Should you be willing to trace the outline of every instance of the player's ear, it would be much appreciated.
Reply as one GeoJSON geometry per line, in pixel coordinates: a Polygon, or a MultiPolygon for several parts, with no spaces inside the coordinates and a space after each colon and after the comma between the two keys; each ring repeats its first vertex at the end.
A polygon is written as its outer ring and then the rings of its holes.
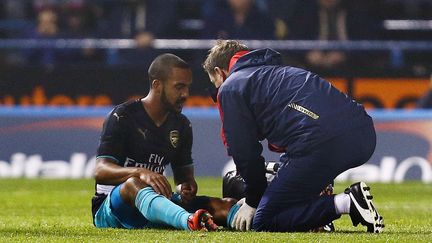
{"type": "Polygon", "coordinates": [[[152,87],[151,87],[156,93],[160,93],[162,87],[161,82],[159,79],[154,79],[152,82],[152,87]]]}

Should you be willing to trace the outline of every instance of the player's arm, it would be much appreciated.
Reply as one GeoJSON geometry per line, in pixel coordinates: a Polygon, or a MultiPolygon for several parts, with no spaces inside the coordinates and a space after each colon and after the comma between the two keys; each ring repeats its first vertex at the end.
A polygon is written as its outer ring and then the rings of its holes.
{"type": "Polygon", "coordinates": [[[100,184],[113,185],[118,185],[124,182],[129,178],[133,177],[137,177],[141,179],[144,183],[151,187],[159,194],[163,195],[168,198],[171,198],[172,191],[169,183],[165,176],[162,175],[143,168],[131,167],[123,167],[118,165],[114,159],[107,158],[103,157],[99,157],[96,162],[95,171],[95,177],[96,183],[100,184]]]}
{"type": "Polygon", "coordinates": [[[117,164],[116,160],[103,157],[99,157],[96,161],[95,172],[94,174],[96,182],[97,183],[109,185],[118,185],[124,182],[131,177],[139,177],[140,175],[139,168],[131,167],[123,167],[117,164]]]}
{"type": "Polygon", "coordinates": [[[173,169],[174,181],[177,186],[177,190],[180,194],[182,199],[182,202],[187,204],[188,203],[193,199],[194,199],[197,193],[198,187],[194,177],[194,168],[192,164],[191,165],[180,167],[173,169]]]}
{"type": "Polygon", "coordinates": [[[219,95],[218,99],[220,102],[223,113],[223,133],[225,137],[228,154],[232,156],[238,170],[245,182],[245,187],[246,203],[251,207],[256,208],[267,186],[267,181],[265,175],[265,166],[264,159],[261,155],[262,151],[262,146],[258,138],[258,128],[252,113],[241,94],[236,91],[223,91],[219,95]]]}
{"type": "Polygon", "coordinates": [[[174,180],[178,193],[180,193],[183,203],[189,203],[193,199],[194,199],[197,193],[198,187],[194,177],[194,167],[192,159],[192,149],[193,139],[192,128],[190,122],[186,118],[184,128],[181,135],[182,139],[181,145],[179,153],[178,159],[175,163],[171,164],[173,172],[174,180]]]}

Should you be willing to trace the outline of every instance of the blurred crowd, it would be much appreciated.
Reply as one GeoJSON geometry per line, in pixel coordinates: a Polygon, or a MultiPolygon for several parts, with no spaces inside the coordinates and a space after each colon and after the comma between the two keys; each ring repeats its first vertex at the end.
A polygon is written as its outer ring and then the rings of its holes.
{"type": "MultiPolygon", "coordinates": [[[[52,65],[70,63],[104,63],[110,65],[138,65],[147,64],[159,52],[151,48],[154,38],[241,39],[305,40],[431,40],[431,31],[384,31],[383,21],[387,19],[432,19],[432,1],[412,0],[408,1],[398,0],[211,0],[86,0],[2,0],[0,7],[0,38],[27,38],[40,39],[63,38],[134,38],[137,44],[137,50],[123,50],[119,51],[84,49],[71,49],[63,50],[48,48],[35,50],[31,49],[19,52],[1,49],[3,63],[52,65]]],[[[384,54],[375,52],[368,56],[339,51],[329,51],[311,50],[307,52],[290,52],[286,56],[287,61],[294,65],[307,66],[317,69],[324,69],[357,65],[359,61],[368,62],[373,58],[378,66],[386,61],[380,59],[384,54]]]]}

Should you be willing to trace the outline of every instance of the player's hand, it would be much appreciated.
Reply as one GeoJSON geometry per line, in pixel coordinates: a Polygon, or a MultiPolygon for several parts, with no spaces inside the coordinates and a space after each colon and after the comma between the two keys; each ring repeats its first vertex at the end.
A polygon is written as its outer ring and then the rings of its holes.
{"type": "Polygon", "coordinates": [[[179,189],[178,193],[181,195],[181,199],[183,204],[187,204],[192,200],[195,198],[197,191],[197,185],[194,179],[192,182],[185,182],[181,184],[178,185],[179,189]]]}
{"type": "Polygon", "coordinates": [[[241,206],[234,217],[233,221],[232,222],[231,227],[241,231],[246,231],[250,230],[252,225],[252,221],[256,211],[256,208],[254,208],[250,206],[245,202],[245,198],[244,198],[237,202],[237,204],[241,205],[241,206]]]}
{"type": "Polygon", "coordinates": [[[154,189],[156,193],[160,194],[170,199],[172,195],[172,191],[171,186],[166,177],[162,175],[148,170],[144,170],[140,175],[140,179],[145,183],[150,186],[154,189]]]}

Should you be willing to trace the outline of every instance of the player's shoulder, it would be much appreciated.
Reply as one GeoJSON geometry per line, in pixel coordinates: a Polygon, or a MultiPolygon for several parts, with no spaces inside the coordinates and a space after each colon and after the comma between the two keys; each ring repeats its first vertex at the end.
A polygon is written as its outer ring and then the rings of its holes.
{"type": "Polygon", "coordinates": [[[140,100],[139,99],[137,100],[130,100],[115,106],[109,114],[109,117],[114,117],[118,119],[122,118],[120,117],[127,118],[128,116],[128,114],[130,114],[134,112],[134,110],[138,109],[140,104],[140,100]]]}

